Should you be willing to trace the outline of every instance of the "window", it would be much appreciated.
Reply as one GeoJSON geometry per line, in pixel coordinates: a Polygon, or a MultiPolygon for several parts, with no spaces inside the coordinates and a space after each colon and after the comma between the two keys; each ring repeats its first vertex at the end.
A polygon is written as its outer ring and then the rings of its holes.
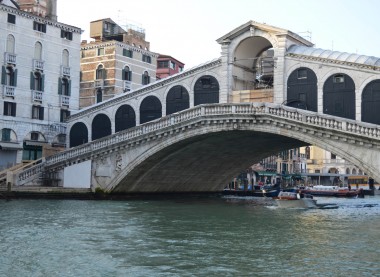
{"type": "Polygon", "coordinates": [[[128,49],[123,49],[123,56],[125,56],[131,58],[133,57],[133,51],[128,49]]]}
{"type": "Polygon", "coordinates": [[[331,154],[331,159],[336,159],[336,155],[332,153],[331,154]]]}
{"type": "Polygon", "coordinates": [[[17,84],[17,69],[14,69],[13,66],[2,66],[1,83],[1,84],[15,87],[17,84]]]}
{"type": "Polygon", "coordinates": [[[44,107],[40,106],[33,106],[32,109],[32,119],[36,119],[43,120],[44,118],[44,107]]]}
{"type": "Polygon", "coordinates": [[[61,95],[70,96],[71,94],[71,80],[67,78],[63,77],[65,78],[59,78],[58,85],[58,94],[61,95]]]}
{"type": "Polygon", "coordinates": [[[132,79],[132,71],[129,70],[131,69],[127,66],[126,65],[122,72],[122,79],[126,81],[131,81],[132,79]]]}
{"type": "Polygon", "coordinates": [[[7,38],[7,42],[6,49],[7,53],[11,53],[14,54],[15,52],[15,39],[13,35],[8,35],[7,38]]]}
{"type": "Polygon", "coordinates": [[[168,61],[159,61],[158,64],[158,68],[168,68],[169,66],[169,65],[168,61]]]}
{"type": "Polygon", "coordinates": [[[39,139],[39,133],[37,132],[31,132],[31,140],[36,141],[40,140],[39,139]]]}
{"type": "Polygon", "coordinates": [[[100,89],[99,88],[96,92],[96,103],[98,103],[102,102],[102,97],[103,99],[102,94],[102,90],[100,89]]]}
{"type": "Polygon", "coordinates": [[[170,68],[174,70],[175,68],[175,63],[172,61],[170,61],[170,68]]]}
{"type": "Polygon", "coordinates": [[[31,90],[40,91],[44,91],[44,74],[38,71],[33,71],[35,72],[31,72],[31,82],[30,86],[31,90]]]}
{"type": "Polygon", "coordinates": [[[97,55],[100,56],[105,54],[105,49],[103,48],[98,48],[97,55]]]}
{"type": "Polygon", "coordinates": [[[149,84],[150,82],[150,77],[147,71],[145,71],[142,76],[142,84],[145,85],[149,84]]]}
{"type": "Polygon", "coordinates": [[[103,66],[104,65],[100,65],[97,67],[96,74],[96,78],[97,80],[101,79],[105,79],[105,70],[103,66]]]}
{"type": "Polygon", "coordinates": [[[3,129],[2,130],[2,136],[1,140],[5,142],[7,142],[11,141],[11,129],[5,128],[3,129]]]}
{"type": "Polygon", "coordinates": [[[16,115],[16,103],[10,102],[4,102],[4,112],[3,112],[5,116],[11,116],[15,117],[16,115]]]}
{"type": "Polygon", "coordinates": [[[34,57],[36,60],[42,60],[42,44],[40,42],[36,42],[35,44],[35,48],[34,57]]]}
{"type": "Polygon", "coordinates": [[[66,122],[67,119],[70,115],[70,111],[66,110],[61,110],[60,115],[60,122],[66,122]]]}
{"type": "Polygon", "coordinates": [[[179,66],[179,72],[182,72],[184,69],[182,66],[179,66]]]}
{"type": "Polygon", "coordinates": [[[67,49],[64,49],[62,52],[62,65],[66,67],[69,67],[69,53],[67,49]]]}
{"type": "Polygon", "coordinates": [[[340,74],[339,75],[335,75],[333,78],[333,82],[336,83],[343,83],[344,81],[344,76],[340,74]]]}
{"type": "Polygon", "coordinates": [[[8,18],[7,22],[10,23],[15,24],[16,22],[16,16],[12,14],[8,14],[8,18]]]}
{"type": "Polygon", "coordinates": [[[151,63],[151,57],[147,55],[142,55],[142,61],[147,63],[151,63]]]}
{"type": "Polygon", "coordinates": [[[297,72],[297,78],[300,79],[307,79],[307,70],[303,68],[304,69],[299,69],[297,72]]]}
{"type": "Polygon", "coordinates": [[[72,32],[61,30],[61,38],[67,39],[68,40],[72,40],[72,32]]]}
{"type": "Polygon", "coordinates": [[[46,33],[46,24],[41,23],[34,21],[33,24],[33,29],[40,32],[46,33]]]}

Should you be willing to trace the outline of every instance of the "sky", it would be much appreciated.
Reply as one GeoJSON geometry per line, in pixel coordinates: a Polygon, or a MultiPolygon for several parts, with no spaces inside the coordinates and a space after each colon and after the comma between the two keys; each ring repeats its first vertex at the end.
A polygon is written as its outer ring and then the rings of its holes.
{"type": "Polygon", "coordinates": [[[148,0],[142,1],[134,0],[58,0],[57,10],[58,21],[70,25],[83,29],[82,39],[90,40],[89,35],[90,22],[98,19],[109,18],[119,22],[131,23],[145,29],[146,40],[150,42],[150,51],[171,56],[184,63],[187,69],[220,57],[221,48],[216,40],[236,28],[251,20],[286,29],[303,36],[315,44],[316,48],[380,57],[380,1],[376,0],[242,0],[148,0]]]}

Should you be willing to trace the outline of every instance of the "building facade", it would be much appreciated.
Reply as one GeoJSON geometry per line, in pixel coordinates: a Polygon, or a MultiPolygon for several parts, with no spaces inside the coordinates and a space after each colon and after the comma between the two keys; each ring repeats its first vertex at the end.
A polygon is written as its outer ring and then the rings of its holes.
{"type": "Polygon", "coordinates": [[[56,151],[64,146],[66,129],[65,119],[71,112],[79,109],[79,62],[81,29],[56,21],[56,12],[55,7],[57,1],[42,1],[47,7],[45,14],[35,11],[31,8],[32,13],[23,11],[12,1],[1,1],[0,6],[0,39],[1,67],[0,129],[0,169],[6,168],[22,161],[35,160],[49,153],[56,151]],[[34,15],[35,12],[44,16],[34,15]]]}
{"type": "Polygon", "coordinates": [[[157,71],[156,73],[157,79],[162,79],[178,73],[183,71],[184,69],[185,64],[170,56],[166,55],[162,55],[160,54],[157,59],[157,71]]]}
{"type": "Polygon", "coordinates": [[[111,98],[119,94],[125,93],[156,81],[156,67],[158,54],[149,51],[150,43],[145,40],[145,31],[142,29],[134,29],[120,26],[109,18],[90,22],[90,37],[96,40],[89,43],[83,41],[81,47],[81,58],[80,107],[82,108],[96,104],[111,98]]]}

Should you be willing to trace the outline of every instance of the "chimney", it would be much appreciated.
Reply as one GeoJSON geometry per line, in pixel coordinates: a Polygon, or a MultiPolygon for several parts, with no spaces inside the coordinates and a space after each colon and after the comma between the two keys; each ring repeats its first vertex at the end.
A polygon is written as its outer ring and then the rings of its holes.
{"type": "Polygon", "coordinates": [[[54,21],[57,21],[57,0],[47,0],[46,3],[47,3],[46,12],[46,17],[54,21]]]}

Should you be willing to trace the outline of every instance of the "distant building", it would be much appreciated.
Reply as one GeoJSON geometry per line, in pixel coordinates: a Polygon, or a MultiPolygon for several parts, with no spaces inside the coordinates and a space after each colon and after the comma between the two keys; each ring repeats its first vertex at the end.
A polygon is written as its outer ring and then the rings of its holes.
{"type": "Polygon", "coordinates": [[[81,47],[81,57],[80,61],[81,67],[80,100],[80,106],[81,108],[93,105],[111,98],[118,94],[125,93],[156,81],[156,67],[158,54],[154,53],[149,50],[151,44],[145,40],[145,31],[141,28],[136,28],[133,26],[121,26],[116,23],[110,18],[97,20],[90,23],[90,35],[95,41],[91,42],[83,41],[81,47]]]}
{"type": "Polygon", "coordinates": [[[157,59],[157,71],[156,73],[157,79],[162,79],[175,74],[183,71],[184,70],[184,66],[185,64],[170,56],[166,55],[159,55],[157,59]]]}
{"type": "Polygon", "coordinates": [[[5,42],[0,44],[1,70],[0,127],[0,169],[6,168],[22,161],[35,160],[56,151],[65,145],[65,139],[66,128],[65,119],[71,112],[79,109],[79,61],[81,29],[55,21],[57,12],[53,7],[56,1],[18,1],[20,5],[13,1],[4,1],[0,2],[0,41],[5,42]],[[20,10],[28,2],[45,4],[44,10],[34,10],[35,4],[30,7],[31,13],[20,10]]]}

